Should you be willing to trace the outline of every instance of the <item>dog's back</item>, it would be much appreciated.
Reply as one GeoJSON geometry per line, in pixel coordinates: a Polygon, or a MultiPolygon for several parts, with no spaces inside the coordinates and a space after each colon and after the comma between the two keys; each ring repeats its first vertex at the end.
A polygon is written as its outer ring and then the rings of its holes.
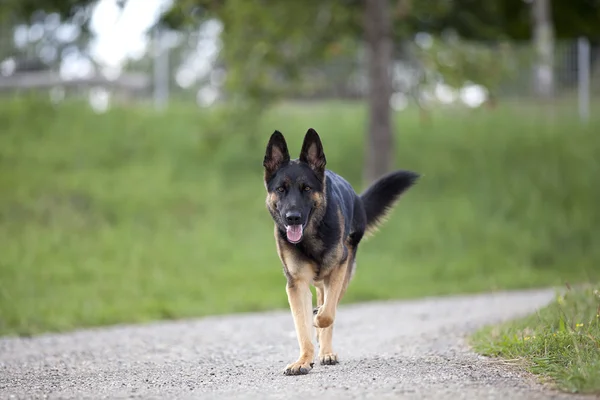
{"type": "Polygon", "coordinates": [[[399,170],[388,174],[375,181],[364,193],[358,195],[349,182],[331,170],[326,170],[327,213],[340,211],[344,221],[344,237],[350,237],[350,243],[354,246],[358,245],[364,234],[372,234],[385,219],[387,215],[403,192],[413,185],[419,175],[412,172],[399,170]]]}

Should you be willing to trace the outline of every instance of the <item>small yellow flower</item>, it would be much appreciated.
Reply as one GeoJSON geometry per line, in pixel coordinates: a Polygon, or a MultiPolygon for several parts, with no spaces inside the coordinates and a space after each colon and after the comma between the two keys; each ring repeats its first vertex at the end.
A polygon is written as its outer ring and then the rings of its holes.
{"type": "Polygon", "coordinates": [[[585,324],[581,323],[578,323],[577,322],[576,327],[581,327],[585,324]]]}
{"type": "Polygon", "coordinates": [[[530,339],[530,338],[531,337],[527,336],[525,337],[524,338],[525,342],[526,341],[530,339]]]}
{"type": "Polygon", "coordinates": [[[556,336],[556,333],[553,333],[553,336],[556,336]]]}

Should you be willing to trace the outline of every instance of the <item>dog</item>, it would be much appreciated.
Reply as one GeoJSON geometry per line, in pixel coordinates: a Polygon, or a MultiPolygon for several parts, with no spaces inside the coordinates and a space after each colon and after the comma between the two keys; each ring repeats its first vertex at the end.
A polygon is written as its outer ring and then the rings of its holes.
{"type": "Polygon", "coordinates": [[[311,128],[306,133],[298,159],[291,159],[284,136],[277,130],[272,134],[267,145],[264,160],[264,184],[267,192],[266,206],[274,222],[274,234],[278,255],[283,265],[283,271],[287,280],[286,291],[300,350],[299,359],[285,367],[284,375],[307,375],[314,365],[313,327],[315,327],[321,365],[333,365],[338,363],[338,357],[332,347],[332,336],[337,307],[345,292],[356,268],[356,256],[359,244],[363,238],[375,232],[394,206],[401,194],[414,184],[420,175],[414,172],[399,170],[380,177],[362,195],[357,195],[352,186],[342,177],[326,168],[326,159],[318,132],[311,128]],[[311,284],[316,288],[317,306],[313,311],[311,284]]]}

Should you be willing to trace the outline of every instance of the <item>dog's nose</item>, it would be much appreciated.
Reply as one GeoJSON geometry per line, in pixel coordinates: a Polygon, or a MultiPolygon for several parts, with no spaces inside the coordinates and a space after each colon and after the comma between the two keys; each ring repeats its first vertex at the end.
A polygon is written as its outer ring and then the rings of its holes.
{"type": "Polygon", "coordinates": [[[301,213],[296,211],[291,211],[286,213],[285,218],[286,216],[286,222],[290,225],[297,225],[301,224],[301,213]]]}

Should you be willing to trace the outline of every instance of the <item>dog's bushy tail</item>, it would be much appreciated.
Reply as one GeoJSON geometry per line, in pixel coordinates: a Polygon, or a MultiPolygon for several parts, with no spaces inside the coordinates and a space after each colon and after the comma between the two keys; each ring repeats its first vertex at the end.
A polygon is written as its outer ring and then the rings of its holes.
{"type": "Polygon", "coordinates": [[[415,184],[420,175],[414,172],[402,170],[398,170],[383,176],[377,180],[360,196],[366,213],[366,229],[365,234],[368,236],[372,235],[385,220],[391,210],[399,199],[400,195],[414,184],[415,184]]]}

